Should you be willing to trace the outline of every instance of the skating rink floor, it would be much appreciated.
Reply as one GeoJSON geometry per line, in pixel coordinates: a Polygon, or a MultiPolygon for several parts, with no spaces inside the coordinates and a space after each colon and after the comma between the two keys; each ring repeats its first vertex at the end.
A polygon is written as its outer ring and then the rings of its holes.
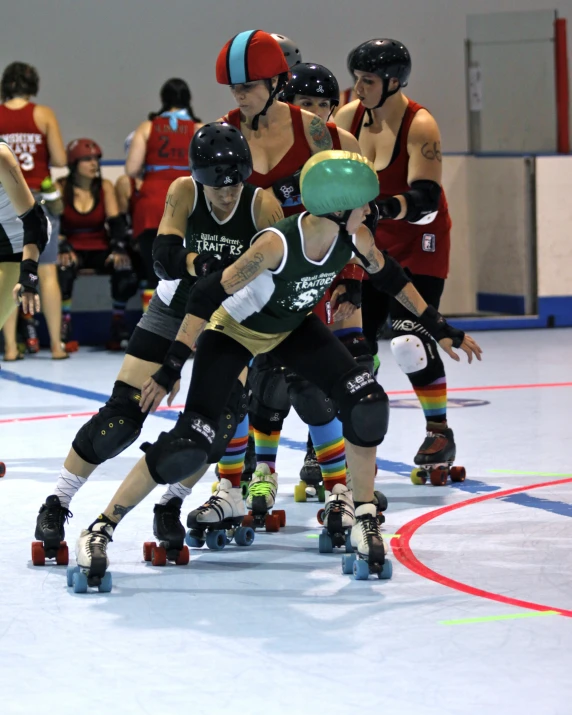
{"type": "MultiPolygon", "coordinates": [[[[467,482],[447,487],[415,486],[408,480],[414,455],[424,435],[424,419],[406,380],[394,363],[387,342],[381,343],[382,366],[378,377],[393,400],[389,432],[378,452],[377,486],[390,498],[385,531],[394,567],[393,580],[359,582],[341,573],[341,554],[318,554],[317,503],[296,504],[293,498],[307,433],[295,414],[288,417],[278,459],[279,484],[278,507],[287,511],[287,526],[278,534],[258,533],[252,548],[227,547],[223,552],[192,549],[189,566],[156,568],[142,561],[142,543],[152,538],[152,511],[159,489],[122,522],[109,549],[114,591],[76,595],[66,587],[65,566],[33,567],[29,553],[38,509],[52,489],[77,428],[108,398],[122,356],[84,348],[66,362],[52,362],[47,353],[3,365],[0,374],[0,456],[8,470],[0,484],[0,714],[52,712],[62,715],[91,712],[210,715],[381,713],[388,715],[571,715],[572,706],[572,469],[568,455],[572,439],[572,330],[475,333],[484,351],[483,362],[470,366],[446,360],[450,393],[449,421],[455,432],[459,465],[467,467],[467,482]]],[[[66,537],[72,551],[79,532],[98,516],[140,453],[135,445],[118,458],[100,467],[74,500],[66,537]]],[[[173,425],[176,410],[149,418],[137,445],[173,425]]],[[[184,504],[183,515],[209,497],[212,469],[184,504]]]]}

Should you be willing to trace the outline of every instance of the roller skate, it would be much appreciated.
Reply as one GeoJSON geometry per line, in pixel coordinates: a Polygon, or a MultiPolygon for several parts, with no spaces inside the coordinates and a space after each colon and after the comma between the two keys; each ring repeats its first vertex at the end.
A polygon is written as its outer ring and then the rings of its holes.
{"type": "Polygon", "coordinates": [[[25,313],[20,309],[18,317],[18,324],[17,331],[23,341],[23,345],[25,353],[33,354],[38,353],[40,349],[39,341],[37,331],[38,322],[30,313],[25,313]]]}
{"type": "Polygon", "coordinates": [[[0,478],[4,477],[6,473],[6,466],[4,462],[0,462],[0,478]]]}
{"type": "Polygon", "coordinates": [[[324,502],[326,497],[322,474],[311,439],[312,438],[308,437],[307,448],[303,466],[300,472],[300,477],[301,481],[294,487],[294,498],[295,502],[305,502],[309,498],[313,498],[317,497],[319,502],[324,502]]]}
{"type": "Polygon", "coordinates": [[[326,492],[326,502],[322,521],[324,528],[319,537],[319,553],[332,553],[334,548],[346,547],[346,551],[353,551],[350,542],[350,532],[355,522],[355,511],[351,492],[346,485],[335,484],[331,492],[326,492]]]}
{"type": "Polygon", "coordinates": [[[70,313],[62,313],[61,336],[61,342],[64,349],[67,353],[77,352],[79,349],[79,344],[77,340],[72,340],[72,322],[70,313]]]}
{"type": "Polygon", "coordinates": [[[187,565],[189,561],[189,549],[184,543],[186,531],[180,520],[180,516],[182,504],[182,499],[173,496],[165,505],[155,504],[154,510],[153,532],[158,542],[145,542],[143,546],[143,554],[145,562],[150,562],[155,566],[165,566],[168,560],[178,565],[187,565]]]}
{"type": "Polygon", "coordinates": [[[130,335],[125,319],[124,315],[120,314],[114,314],[112,318],[110,333],[110,337],[106,344],[106,349],[110,351],[118,351],[126,349],[129,341],[130,335]]]}
{"type": "Polygon", "coordinates": [[[58,565],[69,565],[69,551],[65,539],[64,525],[73,515],[69,510],[61,505],[59,497],[55,495],[50,495],[40,509],[37,519],[35,537],[38,541],[32,542],[31,552],[33,566],[44,566],[46,559],[55,559],[58,565]]]}
{"type": "Polygon", "coordinates": [[[466,474],[465,467],[452,467],[456,454],[456,447],[452,430],[448,428],[446,423],[440,423],[428,422],[426,437],[414,459],[415,464],[419,465],[412,470],[410,477],[413,484],[419,485],[424,484],[429,480],[433,486],[445,486],[449,475],[452,482],[465,482],[466,474]]]}
{"type": "MultiPolygon", "coordinates": [[[[241,490],[243,499],[247,498],[249,486],[252,478],[252,474],[256,467],[256,456],[254,439],[249,436],[245,457],[244,467],[241,478],[241,490]]],[[[211,493],[216,493],[220,479],[220,475],[218,463],[215,468],[215,473],[217,480],[211,484],[211,493]]]]}
{"type": "Polygon", "coordinates": [[[189,530],[185,538],[188,547],[202,548],[206,544],[209,549],[218,551],[223,549],[234,540],[238,546],[250,546],[254,539],[254,530],[247,525],[241,525],[246,515],[241,490],[237,488],[233,488],[229,480],[222,478],[219,483],[215,492],[205,504],[188,514],[187,523],[189,530]]]}
{"type": "Polygon", "coordinates": [[[76,545],[76,559],[77,563],[76,567],[68,566],[67,575],[67,586],[73,588],[74,593],[86,593],[89,586],[97,589],[101,592],[106,593],[112,591],[112,576],[107,570],[109,563],[107,555],[107,545],[111,541],[116,524],[101,514],[96,521],[86,530],[82,531],[76,545]]]}
{"type": "Polygon", "coordinates": [[[342,556],[342,573],[347,574],[353,573],[356,580],[367,580],[370,574],[376,574],[379,579],[390,579],[392,575],[392,562],[386,559],[386,547],[382,538],[381,529],[377,516],[377,506],[372,503],[359,505],[355,512],[356,520],[350,535],[350,544],[356,553],[347,553],[342,556]]]}
{"type": "Polygon", "coordinates": [[[252,476],[246,503],[249,513],[243,520],[243,525],[255,529],[264,527],[267,532],[276,532],[286,525],[286,515],[284,510],[269,511],[274,507],[278,485],[276,472],[272,473],[267,463],[260,463],[256,468],[252,476]]]}
{"type": "MultiPolygon", "coordinates": [[[[380,491],[374,489],[374,497],[373,502],[376,506],[378,520],[382,525],[385,521],[384,513],[388,507],[388,501],[386,496],[380,491]]],[[[350,471],[348,470],[346,474],[346,480],[347,488],[351,491],[353,491],[352,486],[352,480],[350,471]]],[[[318,511],[318,521],[323,524],[323,510],[318,511]]],[[[375,471],[375,475],[377,475],[378,468],[376,464],[375,471]]]]}

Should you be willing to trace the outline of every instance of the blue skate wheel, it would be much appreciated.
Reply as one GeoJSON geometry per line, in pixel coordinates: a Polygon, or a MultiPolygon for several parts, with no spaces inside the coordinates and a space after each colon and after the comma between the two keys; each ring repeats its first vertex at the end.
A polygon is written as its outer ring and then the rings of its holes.
{"type": "Polygon", "coordinates": [[[236,529],[234,536],[235,541],[238,546],[244,546],[248,547],[253,543],[255,536],[254,530],[250,527],[240,527],[236,529]]]}
{"type": "Polygon", "coordinates": [[[333,553],[333,545],[332,540],[330,536],[326,530],[323,530],[319,537],[319,553],[333,553]]]}
{"type": "Polygon", "coordinates": [[[74,593],[86,593],[88,585],[87,575],[78,569],[73,575],[73,589],[74,593]]]}
{"type": "Polygon", "coordinates": [[[202,548],[205,543],[205,539],[200,539],[190,534],[190,532],[187,532],[185,539],[186,544],[190,547],[195,548],[202,548]]]}
{"type": "Polygon", "coordinates": [[[346,536],[346,541],[345,545],[346,553],[348,554],[352,554],[354,553],[354,549],[351,543],[351,533],[348,532],[346,536]]]}
{"type": "Polygon", "coordinates": [[[353,573],[353,567],[356,560],[356,555],[352,553],[350,554],[344,554],[342,557],[342,573],[347,575],[353,573]]]}
{"type": "Polygon", "coordinates": [[[212,550],[222,550],[226,545],[227,541],[226,532],[222,530],[218,530],[216,531],[211,531],[207,533],[206,542],[208,548],[212,550]]]}
{"type": "Polygon", "coordinates": [[[66,573],[67,579],[67,586],[69,587],[73,587],[73,577],[75,573],[79,571],[78,567],[76,566],[69,566],[67,569],[66,573]]]}
{"type": "Polygon", "coordinates": [[[98,588],[99,592],[104,593],[111,592],[112,588],[112,576],[110,572],[106,572],[98,588]]]}
{"type": "Polygon", "coordinates": [[[378,578],[386,580],[392,578],[392,562],[387,560],[383,564],[382,570],[378,574],[378,578]]]}
{"type": "Polygon", "coordinates": [[[367,580],[370,574],[369,565],[365,560],[359,559],[355,559],[353,566],[353,573],[356,580],[367,580]]]}

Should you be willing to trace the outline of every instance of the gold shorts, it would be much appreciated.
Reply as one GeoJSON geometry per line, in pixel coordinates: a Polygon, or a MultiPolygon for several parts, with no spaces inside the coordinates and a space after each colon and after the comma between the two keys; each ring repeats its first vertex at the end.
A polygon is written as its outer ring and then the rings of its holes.
{"type": "Polygon", "coordinates": [[[292,333],[291,331],[276,333],[261,333],[250,329],[240,324],[221,306],[213,314],[205,330],[214,330],[221,332],[230,337],[247,349],[255,356],[259,354],[270,352],[292,333]]]}

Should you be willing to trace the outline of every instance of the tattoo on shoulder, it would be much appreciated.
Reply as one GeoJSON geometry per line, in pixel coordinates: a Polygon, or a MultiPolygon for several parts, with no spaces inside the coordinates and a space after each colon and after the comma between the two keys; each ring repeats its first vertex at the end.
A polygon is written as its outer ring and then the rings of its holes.
{"type": "Polygon", "coordinates": [[[414,315],[418,317],[421,314],[410,299],[406,296],[403,290],[395,296],[398,301],[409,311],[414,315]]]}
{"type": "Polygon", "coordinates": [[[130,506],[126,507],[119,504],[114,504],[113,515],[114,516],[119,516],[120,518],[121,519],[134,508],[134,506],[130,506]]]}
{"type": "Polygon", "coordinates": [[[259,270],[264,258],[263,253],[257,252],[251,257],[243,259],[239,259],[234,265],[234,274],[228,279],[222,282],[223,289],[232,289],[247,283],[259,270]]]}
{"type": "Polygon", "coordinates": [[[309,127],[309,132],[315,146],[321,151],[331,149],[333,146],[332,138],[328,129],[324,122],[318,117],[314,117],[311,121],[309,127]]]}
{"type": "Polygon", "coordinates": [[[427,142],[422,146],[421,151],[422,155],[428,160],[437,160],[438,162],[442,162],[441,143],[439,142],[427,142]]]}
{"type": "Polygon", "coordinates": [[[164,215],[167,215],[168,211],[171,211],[170,215],[174,218],[175,209],[178,203],[178,199],[175,199],[173,193],[169,193],[166,199],[164,215]]]}

